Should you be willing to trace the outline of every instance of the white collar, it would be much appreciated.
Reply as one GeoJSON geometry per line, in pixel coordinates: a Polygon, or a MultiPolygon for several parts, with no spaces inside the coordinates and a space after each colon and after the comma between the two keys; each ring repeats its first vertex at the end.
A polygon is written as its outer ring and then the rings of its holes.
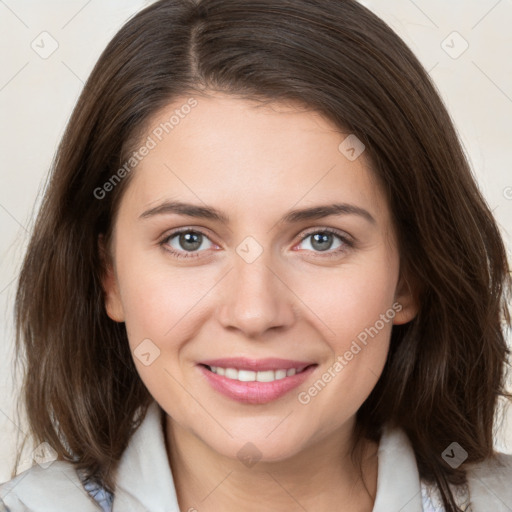
{"type": "Polygon", "coordinates": [[[180,512],[165,443],[163,425],[163,411],[155,400],[148,408],[147,413],[142,423],[133,435],[121,458],[118,469],[115,495],[112,512],[125,512],[129,510],[135,512],[149,511],[154,512],[180,512]]]}
{"type": "MultiPolygon", "coordinates": [[[[131,439],[121,459],[118,471],[116,492],[112,512],[124,512],[128,510],[135,512],[180,512],[165,443],[163,425],[163,412],[156,401],[149,406],[146,417],[131,439]]],[[[404,432],[397,428],[392,430],[385,428],[378,448],[378,470],[377,493],[373,512],[387,512],[391,511],[422,512],[420,480],[414,455],[410,442],[404,432]]]]}
{"type": "MultiPolygon", "coordinates": [[[[113,512],[179,512],[175,488],[167,455],[164,436],[164,413],[157,403],[153,400],[142,423],[132,437],[121,458],[117,474],[117,487],[113,505],[113,512]]],[[[72,463],[64,461],[53,461],[49,467],[37,464],[4,484],[0,484],[0,511],[3,499],[9,511],[16,512],[30,510],[34,512],[67,512],[74,509],[83,512],[98,512],[98,506],[83,487],[72,463]]],[[[379,444],[377,492],[373,512],[387,512],[391,511],[422,512],[421,484],[413,450],[408,438],[401,428],[390,429],[385,428],[379,444]]],[[[499,453],[495,460],[489,460],[468,466],[468,480],[472,512],[512,512],[512,455],[499,453]]]]}

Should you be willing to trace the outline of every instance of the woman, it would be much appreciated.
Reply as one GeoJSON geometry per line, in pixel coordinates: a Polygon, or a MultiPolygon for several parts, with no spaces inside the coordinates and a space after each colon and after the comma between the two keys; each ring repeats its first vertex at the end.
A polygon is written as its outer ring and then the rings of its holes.
{"type": "Polygon", "coordinates": [[[21,273],[16,304],[19,353],[26,352],[24,400],[34,438],[47,450],[40,463],[0,488],[7,510],[93,510],[210,511],[251,510],[438,511],[511,509],[512,457],[493,451],[493,425],[499,395],[508,396],[504,387],[508,350],[503,331],[511,322],[506,300],[511,290],[505,251],[496,223],[473,179],[448,114],[422,66],[396,34],[368,10],[353,1],[160,0],[125,24],[102,54],[83,91],[62,142],[21,273]]]}

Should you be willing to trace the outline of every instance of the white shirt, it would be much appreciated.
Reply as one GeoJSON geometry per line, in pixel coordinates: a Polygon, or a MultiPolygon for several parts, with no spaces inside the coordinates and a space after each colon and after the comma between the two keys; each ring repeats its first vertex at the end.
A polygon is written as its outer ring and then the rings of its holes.
{"type": "MultiPolygon", "coordinates": [[[[0,486],[0,495],[8,512],[97,512],[101,510],[115,512],[180,512],[173,479],[165,445],[163,411],[157,403],[153,402],[148,409],[146,417],[131,439],[121,459],[117,475],[117,487],[112,506],[105,502],[101,505],[102,489],[91,489],[88,493],[71,463],[62,461],[55,461],[45,468],[36,465],[0,486]],[[90,494],[96,494],[97,502],[90,494]]],[[[402,430],[385,428],[379,444],[377,490],[373,512],[444,512],[438,501],[437,491],[420,480],[415,458],[410,442],[402,430]]],[[[512,512],[512,456],[499,453],[496,461],[473,465],[468,471],[468,488],[471,505],[467,510],[473,512],[512,512]]],[[[465,508],[464,501],[469,497],[464,495],[464,488],[458,488],[456,493],[461,507],[465,508]]]]}

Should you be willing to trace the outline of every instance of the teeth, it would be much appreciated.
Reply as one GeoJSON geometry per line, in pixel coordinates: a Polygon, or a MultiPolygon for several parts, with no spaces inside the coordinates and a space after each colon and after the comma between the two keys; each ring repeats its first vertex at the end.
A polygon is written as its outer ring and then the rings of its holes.
{"type": "MultiPolygon", "coordinates": [[[[227,378],[234,379],[238,379],[238,371],[235,369],[231,368],[227,368],[225,371],[225,375],[227,378]]],[[[213,368],[212,366],[212,370],[213,372],[213,368]]]]}
{"type": "Polygon", "coordinates": [[[271,382],[292,376],[303,371],[305,367],[298,368],[271,370],[262,371],[238,370],[234,368],[227,368],[211,366],[209,367],[212,372],[233,380],[238,380],[242,382],[250,382],[254,381],[263,382],[271,382]]]}
{"type": "Polygon", "coordinates": [[[256,372],[252,371],[242,370],[238,370],[238,375],[237,379],[243,382],[246,382],[255,381],[257,376],[256,372]]]}
{"type": "Polygon", "coordinates": [[[275,373],[275,377],[278,381],[279,380],[287,376],[287,374],[286,370],[282,369],[284,370],[277,370],[275,373]]]}
{"type": "MultiPolygon", "coordinates": [[[[260,382],[271,382],[275,380],[276,380],[276,372],[271,370],[267,370],[269,371],[258,371],[254,379],[260,382]]],[[[241,381],[242,379],[240,375],[243,372],[239,371],[239,378],[241,381]]]]}

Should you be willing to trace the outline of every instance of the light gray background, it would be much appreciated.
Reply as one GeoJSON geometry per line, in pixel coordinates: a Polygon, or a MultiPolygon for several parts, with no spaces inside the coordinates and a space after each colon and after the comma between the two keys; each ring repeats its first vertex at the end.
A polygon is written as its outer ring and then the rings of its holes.
{"type": "MultiPolygon", "coordinates": [[[[104,47],[128,18],[149,3],[138,0],[45,0],[0,0],[0,45],[2,52],[0,71],[0,147],[2,156],[0,178],[0,323],[0,482],[9,479],[14,455],[14,436],[18,427],[26,432],[26,424],[15,425],[13,392],[17,385],[12,378],[13,332],[12,312],[16,277],[37,207],[53,155],[84,82],[104,47]],[[30,45],[42,52],[51,49],[52,39],[40,33],[47,31],[59,46],[49,58],[42,58],[30,45]]],[[[412,48],[434,80],[455,122],[478,181],[501,227],[509,249],[512,245],[512,186],[510,125],[512,108],[512,0],[369,0],[361,1],[390,24],[412,48]]],[[[512,453],[512,415],[510,411],[496,441],[497,449],[512,453]]],[[[31,445],[24,452],[24,469],[31,465],[31,445]]]]}

